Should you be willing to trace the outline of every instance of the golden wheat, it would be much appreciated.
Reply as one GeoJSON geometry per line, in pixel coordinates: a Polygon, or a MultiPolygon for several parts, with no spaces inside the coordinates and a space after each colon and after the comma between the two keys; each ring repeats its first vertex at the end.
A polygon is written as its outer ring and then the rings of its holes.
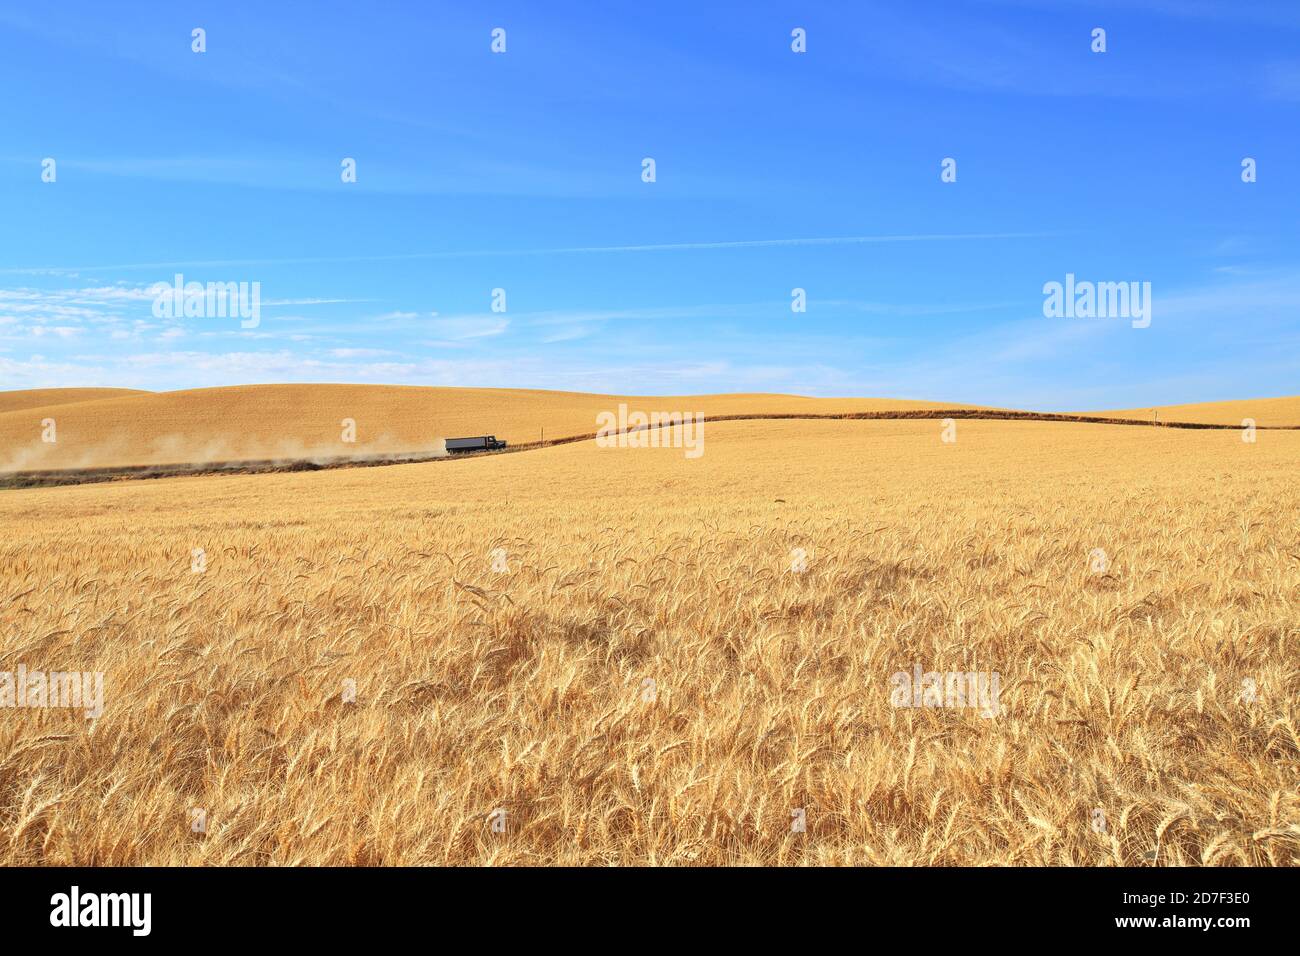
{"type": "Polygon", "coordinates": [[[606,449],[589,442],[507,456],[321,473],[189,478],[0,493],[0,666],[105,672],[105,711],[96,721],[59,709],[0,709],[0,861],[9,864],[1141,864],[1295,864],[1300,858],[1296,696],[1300,688],[1300,508],[1295,493],[1300,434],[1178,431],[1095,425],[960,421],[955,444],[940,441],[941,422],[776,422],[709,423],[704,457],[688,461],[679,449],[606,449]],[[919,664],[927,670],[998,672],[1000,712],[891,706],[890,676],[919,664]],[[193,832],[193,810],[206,811],[206,832],[193,832]]]}

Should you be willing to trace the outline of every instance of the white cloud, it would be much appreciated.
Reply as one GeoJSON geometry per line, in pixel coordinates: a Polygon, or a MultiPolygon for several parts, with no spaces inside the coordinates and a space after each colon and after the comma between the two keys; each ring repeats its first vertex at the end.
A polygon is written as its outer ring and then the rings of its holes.
{"type": "Polygon", "coordinates": [[[341,359],[370,358],[395,354],[389,350],[369,348],[335,348],[329,350],[328,354],[332,357],[341,359]]]}
{"type": "Polygon", "coordinates": [[[44,326],[38,325],[29,327],[29,331],[32,337],[39,338],[49,335],[65,340],[71,339],[79,335],[82,330],[76,327],[62,326],[44,326]]]}
{"type": "Polygon", "coordinates": [[[459,341],[503,335],[511,322],[497,314],[474,314],[434,319],[427,324],[428,330],[443,339],[454,341],[459,341]]]}

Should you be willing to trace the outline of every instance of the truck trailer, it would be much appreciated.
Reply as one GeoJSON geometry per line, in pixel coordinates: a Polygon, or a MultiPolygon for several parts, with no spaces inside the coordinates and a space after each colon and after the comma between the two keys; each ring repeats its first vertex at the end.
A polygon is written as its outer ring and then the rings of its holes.
{"type": "Polygon", "coordinates": [[[477,437],[449,438],[445,440],[445,446],[448,454],[461,454],[477,452],[501,450],[507,448],[507,442],[499,440],[494,436],[475,436],[477,437]]]}

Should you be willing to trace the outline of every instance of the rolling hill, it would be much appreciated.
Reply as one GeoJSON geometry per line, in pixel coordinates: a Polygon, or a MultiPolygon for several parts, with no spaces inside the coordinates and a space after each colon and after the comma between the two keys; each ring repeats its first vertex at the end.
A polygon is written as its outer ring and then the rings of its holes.
{"type": "Polygon", "coordinates": [[[155,393],[133,389],[113,388],[48,388],[0,392],[0,414],[7,412],[34,408],[38,409],[83,402],[134,396],[147,396],[155,393]]]}
{"type": "Polygon", "coordinates": [[[708,416],[796,413],[820,414],[967,407],[929,402],[886,399],[835,399],[773,394],[734,394],[664,397],[618,396],[556,391],[330,384],[284,384],[214,388],[158,393],[131,393],[69,404],[66,400],[39,405],[28,401],[0,414],[0,471],[102,467],[261,459],[301,459],[431,450],[439,438],[488,433],[514,444],[594,433],[597,414],[626,402],[632,410],[703,413],[708,416]],[[54,419],[56,443],[41,441],[42,420],[54,419]],[[342,441],[345,419],[355,421],[356,443],[342,441]]]}
{"type": "Polygon", "coordinates": [[[1090,413],[1106,417],[1138,419],[1151,422],[1158,411],[1160,421],[1175,421],[1240,426],[1245,418],[1252,418],[1257,426],[1300,426],[1300,396],[1283,397],[1172,405],[1149,408],[1094,412],[1090,413]]]}
{"type": "MultiPolygon", "coordinates": [[[[209,388],[157,393],[118,389],[48,389],[0,393],[0,472],[156,465],[181,465],[248,460],[303,460],[433,451],[439,438],[492,433],[513,445],[594,433],[597,414],[626,403],[632,411],[699,413],[711,418],[731,416],[822,415],[981,408],[973,405],[878,398],[817,398],[769,393],[680,396],[624,396],[544,390],[331,384],[278,384],[209,388]],[[54,421],[55,443],[42,441],[44,420],[54,421]],[[343,441],[346,421],[355,422],[355,442],[343,441]]],[[[1260,426],[1300,425],[1300,396],[1160,407],[1159,420],[1235,425],[1250,417],[1260,426]]],[[[1156,409],[1079,413],[1150,421],[1156,409]]]]}

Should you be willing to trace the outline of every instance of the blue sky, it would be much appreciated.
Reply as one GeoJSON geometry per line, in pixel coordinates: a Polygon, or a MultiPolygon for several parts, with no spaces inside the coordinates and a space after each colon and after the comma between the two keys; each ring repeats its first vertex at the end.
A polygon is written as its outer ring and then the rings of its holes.
{"type": "Polygon", "coordinates": [[[164,389],[258,382],[330,381],[552,388],[650,394],[749,391],[907,397],[1053,409],[1116,407],[1300,393],[1300,4],[1205,0],[897,2],[869,3],[6,3],[0,14],[0,388],[103,385],[164,389]],[[1044,318],[1042,285],[1065,278],[1152,283],[1152,326],[1135,330],[1127,320],[1044,318]],[[190,282],[260,282],[263,313],[255,330],[223,318],[155,319],[150,288],[180,273],[190,282]],[[1257,160],[1258,182],[1241,182],[1242,158],[1257,160]],[[1107,30],[1107,52],[1090,51],[1092,28],[1107,30]],[[957,160],[957,182],[940,182],[943,158],[957,160]],[[342,158],[357,160],[357,182],[341,182],[342,158]],[[791,312],[793,288],[807,289],[807,312],[791,312]],[[791,51],[793,28],[807,30],[807,53],[791,51]],[[207,53],[191,51],[193,28],[206,29],[207,53]],[[506,53],[489,49],[495,27],[506,29],[506,53]],[[642,182],[642,158],[655,158],[657,181],[642,182]],[[506,312],[491,311],[492,289],[506,289],[506,312]],[[44,158],[56,160],[56,181],[42,182],[44,158]]]}

